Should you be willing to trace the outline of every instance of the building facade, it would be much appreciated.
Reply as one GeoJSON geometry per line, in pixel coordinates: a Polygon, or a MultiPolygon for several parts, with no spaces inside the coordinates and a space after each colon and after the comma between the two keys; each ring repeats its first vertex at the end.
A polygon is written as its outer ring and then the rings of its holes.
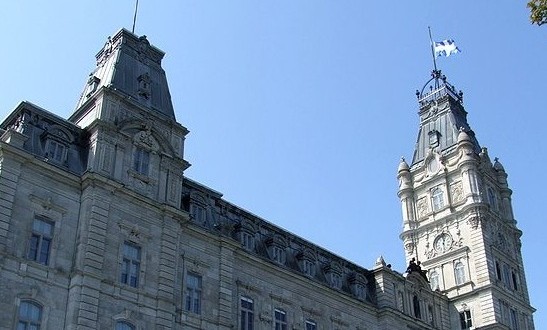
{"type": "Polygon", "coordinates": [[[398,173],[404,225],[403,240],[409,267],[405,273],[396,272],[380,256],[372,270],[361,267],[291,233],[223,199],[221,193],[183,176],[189,165],[183,154],[187,129],[177,122],[161,60],[165,54],[143,38],[122,29],[112,36],[96,56],[97,68],[90,74],[74,113],[66,120],[28,102],[22,102],[0,125],[0,222],[0,329],[307,329],[534,329],[520,250],[520,231],[515,227],[505,172],[499,162],[491,163],[485,149],[481,149],[466,121],[461,101],[447,82],[439,83],[432,93],[419,95],[421,126],[417,149],[411,166],[402,160],[398,173]]]}

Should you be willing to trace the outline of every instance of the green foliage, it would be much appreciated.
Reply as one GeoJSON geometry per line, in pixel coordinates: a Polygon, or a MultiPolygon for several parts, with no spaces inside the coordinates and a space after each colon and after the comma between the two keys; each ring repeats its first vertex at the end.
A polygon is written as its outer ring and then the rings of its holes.
{"type": "Polygon", "coordinates": [[[536,24],[539,26],[543,24],[547,23],[547,0],[530,0],[527,5],[527,6],[530,10],[530,19],[532,23],[532,24],[536,24]]]}

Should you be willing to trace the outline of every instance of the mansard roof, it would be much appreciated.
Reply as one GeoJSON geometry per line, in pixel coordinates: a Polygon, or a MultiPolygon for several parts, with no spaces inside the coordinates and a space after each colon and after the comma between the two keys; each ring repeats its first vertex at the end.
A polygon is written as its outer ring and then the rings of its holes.
{"type": "Polygon", "coordinates": [[[88,150],[87,146],[88,142],[85,130],[55,114],[44,109],[27,101],[22,101],[8,116],[0,125],[0,130],[4,131],[11,130],[19,133],[24,137],[24,141],[21,145],[22,149],[42,160],[69,172],[79,175],[86,169],[88,150]],[[51,145],[53,140],[56,146],[51,145]],[[51,154],[56,151],[56,155],[51,154]]]}
{"type": "Polygon", "coordinates": [[[161,66],[161,62],[164,56],[163,52],[149,43],[146,36],[139,37],[124,29],[120,29],[113,37],[109,37],[106,43],[96,56],[96,68],[89,76],[76,107],[76,112],[102,88],[109,88],[123,94],[128,98],[153,111],[163,115],[170,119],[175,120],[175,116],[165,72],[161,66]]]}

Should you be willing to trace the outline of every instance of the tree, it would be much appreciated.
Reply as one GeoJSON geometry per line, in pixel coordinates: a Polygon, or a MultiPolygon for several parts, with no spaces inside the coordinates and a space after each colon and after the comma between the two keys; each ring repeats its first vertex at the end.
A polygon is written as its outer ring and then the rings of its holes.
{"type": "Polygon", "coordinates": [[[547,0],[530,0],[527,5],[527,6],[530,10],[530,19],[532,24],[536,24],[539,26],[547,23],[547,0]]]}

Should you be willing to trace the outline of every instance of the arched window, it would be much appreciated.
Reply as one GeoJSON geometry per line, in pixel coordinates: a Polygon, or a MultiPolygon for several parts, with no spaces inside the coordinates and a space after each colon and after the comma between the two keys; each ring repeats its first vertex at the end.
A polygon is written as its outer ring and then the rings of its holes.
{"type": "Polygon", "coordinates": [[[465,276],[465,272],[464,265],[461,261],[457,261],[454,266],[455,278],[456,285],[460,285],[464,283],[466,281],[465,276]]]}
{"type": "Polygon", "coordinates": [[[440,290],[439,275],[439,274],[436,270],[432,270],[434,271],[431,271],[429,277],[430,285],[432,290],[440,290]]]}
{"type": "Polygon", "coordinates": [[[41,325],[42,311],[42,307],[34,302],[26,300],[22,300],[19,308],[19,312],[17,330],[29,330],[40,329],[41,325]]]}
{"type": "Polygon", "coordinates": [[[442,189],[438,187],[435,187],[431,192],[432,206],[434,211],[437,211],[441,209],[444,205],[444,198],[442,189]]]}
{"type": "Polygon", "coordinates": [[[124,321],[118,321],[116,324],[115,330],[135,330],[135,325],[134,327],[131,323],[124,321]]]}

